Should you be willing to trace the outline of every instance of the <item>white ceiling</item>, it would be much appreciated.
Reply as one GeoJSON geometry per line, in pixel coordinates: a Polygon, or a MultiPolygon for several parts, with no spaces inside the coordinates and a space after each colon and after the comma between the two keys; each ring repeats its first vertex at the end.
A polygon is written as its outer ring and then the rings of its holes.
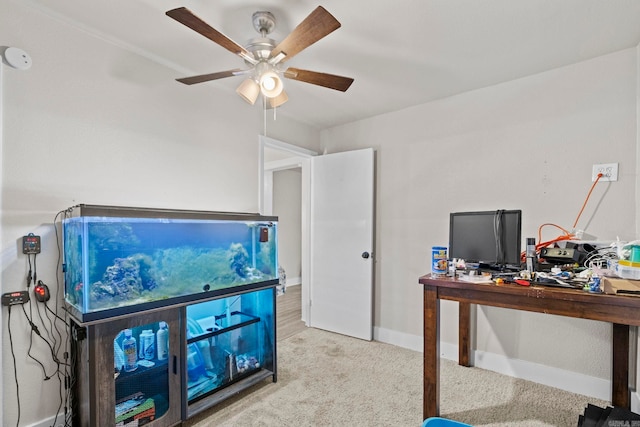
{"type": "MultiPolygon", "coordinates": [[[[287,62],[288,66],[352,77],[356,80],[346,93],[291,80],[284,80],[290,100],[277,112],[323,129],[553,69],[638,45],[640,41],[640,0],[325,0],[321,2],[305,0],[120,0],[98,1],[76,0],[55,1],[29,0],[31,4],[56,17],[148,57],[175,70],[176,78],[243,67],[243,61],[228,51],[165,15],[166,10],[185,6],[209,24],[242,45],[257,35],[250,18],[256,10],[269,10],[277,17],[277,27],[270,37],[279,42],[315,8],[320,4],[341,22],[343,26],[287,62]]],[[[243,77],[231,77],[183,88],[187,90],[211,91],[223,104],[226,97],[236,97],[235,90],[243,77]]]]}

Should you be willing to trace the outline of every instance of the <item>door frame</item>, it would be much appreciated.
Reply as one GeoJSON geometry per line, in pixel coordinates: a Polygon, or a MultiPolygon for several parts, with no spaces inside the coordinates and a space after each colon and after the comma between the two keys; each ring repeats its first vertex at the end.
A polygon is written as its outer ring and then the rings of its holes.
{"type": "Polygon", "coordinates": [[[319,154],[313,151],[265,136],[259,135],[259,165],[258,178],[259,184],[258,199],[259,212],[264,215],[272,215],[273,189],[273,173],[278,171],[296,168],[301,168],[301,282],[302,319],[308,327],[310,323],[310,275],[311,261],[310,257],[311,221],[311,211],[310,207],[311,195],[311,163],[310,159],[319,154]],[[265,162],[265,149],[277,150],[292,156],[277,161],[265,162]]]}

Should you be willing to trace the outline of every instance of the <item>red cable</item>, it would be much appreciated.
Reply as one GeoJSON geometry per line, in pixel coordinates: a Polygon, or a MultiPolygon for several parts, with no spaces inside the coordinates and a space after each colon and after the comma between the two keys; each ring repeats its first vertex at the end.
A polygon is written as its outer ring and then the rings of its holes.
{"type": "MultiPolygon", "coordinates": [[[[563,228],[557,225],[549,223],[545,223],[540,226],[538,232],[538,241],[540,242],[536,246],[536,254],[542,248],[555,243],[566,240],[574,239],[576,235],[574,235],[563,228]],[[541,233],[542,228],[547,225],[550,225],[558,228],[564,232],[564,235],[559,236],[554,239],[545,242],[541,242],[541,233]]],[[[573,225],[573,229],[575,229],[580,217],[584,210],[589,200],[593,190],[600,179],[604,175],[600,172],[597,176],[590,189],[579,213],[573,225]]],[[[523,251],[521,255],[522,260],[524,260],[526,255],[523,251]]]]}
{"type": "Polygon", "coordinates": [[[599,173],[596,178],[587,196],[579,213],[573,225],[574,230],[582,213],[589,199],[594,188],[600,179],[603,175],[602,173],[599,173]]]}

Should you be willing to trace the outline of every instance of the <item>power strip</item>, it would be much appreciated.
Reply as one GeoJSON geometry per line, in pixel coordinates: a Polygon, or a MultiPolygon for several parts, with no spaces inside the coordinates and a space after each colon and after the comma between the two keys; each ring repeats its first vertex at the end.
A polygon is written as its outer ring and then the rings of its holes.
{"type": "Polygon", "coordinates": [[[3,306],[7,306],[23,304],[27,303],[30,300],[28,291],[15,291],[17,292],[3,293],[1,301],[3,306]]]}

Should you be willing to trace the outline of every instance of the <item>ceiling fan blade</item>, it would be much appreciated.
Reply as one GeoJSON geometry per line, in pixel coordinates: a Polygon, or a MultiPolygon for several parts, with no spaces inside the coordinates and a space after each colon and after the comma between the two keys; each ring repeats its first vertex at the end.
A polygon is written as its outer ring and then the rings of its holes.
{"type": "Polygon", "coordinates": [[[250,57],[251,56],[246,49],[215,29],[198,17],[185,7],[180,7],[166,12],[166,15],[190,28],[214,42],[233,53],[241,56],[245,55],[250,57]]]}
{"type": "Polygon", "coordinates": [[[189,85],[210,81],[223,78],[234,76],[242,73],[242,70],[238,69],[231,70],[213,73],[183,78],[175,79],[179,82],[189,85]]]}
{"type": "Polygon", "coordinates": [[[313,84],[333,89],[344,92],[350,87],[354,80],[355,79],[336,75],[305,70],[291,67],[284,71],[284,77],[291,79],[313,84]]]}
{"type": "Polygon", "coordinates": [[[287,61],[304,49],[342,26],[334,17],[321,6],[319,6],[310,14],[283,40],[272,50],[270,57],[272,58],[283,52],[286,56],[280,62],[287,61]]]}

